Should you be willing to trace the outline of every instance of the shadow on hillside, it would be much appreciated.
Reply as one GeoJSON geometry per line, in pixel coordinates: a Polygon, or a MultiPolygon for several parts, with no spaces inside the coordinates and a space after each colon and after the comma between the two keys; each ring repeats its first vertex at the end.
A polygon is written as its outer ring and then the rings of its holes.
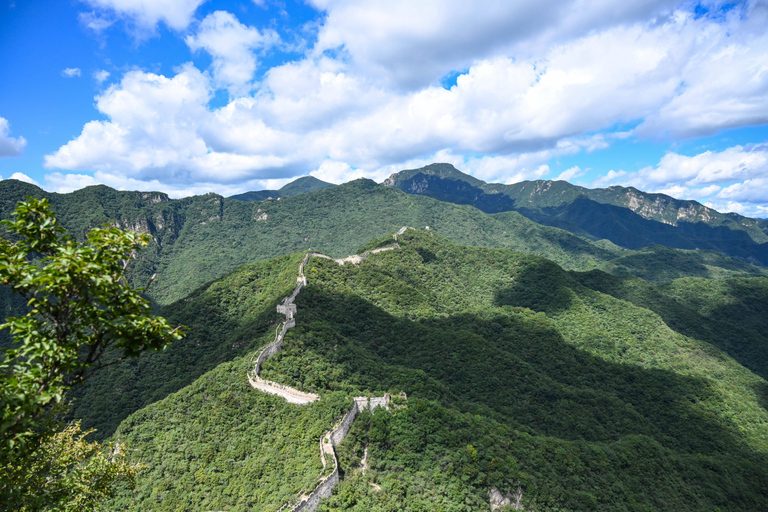
{"type": "Polygon", "coordinates": [[[512,283],[498,289],[494,299],[494,306],[511,306],[528,308],[534,311],[552,314],[567,310],[571,305],[573,293],[566,285],[568,280],[565,272],[553,262],[543,260],[534,265],[527,265],[512,275],[512,283]],[[552,279],[553,274],[560,275],[561,279],[552,279]]]}
{"type": "Polygon", "coordinates": [[[69,396],[74,401],[67,418],[83,418],[83,429],[96,428],[97,432],[91,435],[96,439],[105,439],[112,435],[120,423],[132,413],[181,389],[220,364],[253,352],[262,344],[270,341],[277,321],[276,306],[290,291],[286,291],[263,307],[258,314],[241,317],[223,315],[220,307],[200,295],[190,302],[180,301],[159,311],[172,325],[183,324],[189,328],[187,335],[163,351],[144,354],[139,358],[122,362],[96,373],[81,386],[72,389],[69,396]]]}
{"type": "Polygon", "coordinates": [[[579,234],[588,234],[598,239],[607,239],[620,246],[632,249],[637,249],[658,244],[681,249],[711,249],[744,259],[758,261],[763,265],[768,264],[768,244],[758,244],[744,231],[733,230],[725,226],[711,226],[703,222],[690,223],[681,221],[675,226],[647,219],[627,208],[600,203],[584,197],[579,197],[572,202],[562,206],[544,208],[540,211],[522,208],[517,211],[534,221],[547,225],[564,229],[579,234]]]}
{"type": "Polygon", "coordinates": [[[737,300],[733,303],[717,307],[707,316],[700,314],[693,308],[679,302],[663,293],[663,288],[658,288],[634,277],[616,276],[600,271],[570,272],[570,276],[586,287],[650,310],[658,314],[669,327],[679,333],[712,344],[761,377],[768,379],[768,343],[765,335],[768,331],[768,299],[765,295],[768,290],[768,280],[755,278],[722,280],[716,283],[727,286],[729,295],[737,300]]]}
{"type": "Polygon", "coordinates": [[[682,376],[670,371],[643,369],[635,366],[611,363],[568,345],[541,315],[512,309],[490,315],[463,314],[440,318],[412,320],[395,317],[357,296],[324,291],[310,284],[299,297],[299,326],[293,335],[300,338],[303,349],[314,361],[300,361],[306,373],[327,371],[319,368],[340,368],[342,373],[332,378],[347,380],[376,393],[401,388],[413,396],[421,394],[401,378],[411,371],[421,372],[445,386],[446,392],[440,399],[446,404],[470,412],[483,414],[530,432],[575,441],[606,442],[637,434],[652,437],[664,446],[681,453],[722,454],[750,452],[734,426],[721,424],[701,403],[715,394],[705,380],[682,376]],[[403,370],[384,373],[376,369],[383,364],[403,370]],[[323,336],[309,335],[321,331],[323,336]]]}

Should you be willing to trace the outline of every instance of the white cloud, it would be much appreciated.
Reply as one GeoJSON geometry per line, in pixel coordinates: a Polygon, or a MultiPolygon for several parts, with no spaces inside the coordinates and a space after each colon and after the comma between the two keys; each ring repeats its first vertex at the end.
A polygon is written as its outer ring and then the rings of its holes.
{"type": "Polygon", "coordinates": [[[19,136],[15,138],[10,136],[10,126],[7,119],[0,117],[0,158],[9,157],[20,156],[27,142],[24,138],[19,136]]]}
{"type": "Polygon", "coordinates": [[[719,211],[732,211],[747,215],[755,215],[759,213],[759,205],[768,205],[768,143],[751,145],[735,146],[719,151],[707,151],[691,156],[682,155],[671,152],[664,155],[657,165],[644,168],[639,171],[631,173],[612,171],[592,182],[592,186],[604,186],[611,184],[633,186],[644,191],[662,193],[676,198],[699,200],[719,211]]]}
{"type": "Polygon", "coordinates": [[[81,24],[92,31],[96,34],[99,34],[114,24],[116,20],[112,17],[106,14],[93,11],[91,12],[82,12],[78,14],[78,19],[81,24]]]}
{"type": "Polygon", "coordinates": [[[583,176],[587,171],[582,169],[578,166],[574,166],[564,171],[554,179],[557,180],[571,181],[576,178],[583,176]]]}
{"type": "Polygon", "coordinates": [[[105,70],[95,70],[92,75],[94,79],[95,80],[100,84],[101,84],[109,78],[110,74],[111,73],[105,70]]]}
{"type": "Polygon", "coordinates": [[[637,129],[637,134],[653,137],[668,135],[683,137],[691,137],[711,134],[723,129],[741,126],[768,124],[768,32],[764,31],[768,23],[768,8],[755,1],[749,17],[740,9],[733,9],[724,25],[705,24],[689,19],[685,21],[684,26],[697,28],[695,51],[688,51],[688,57],[678,71],[679,86],[675,96],[646,118],[637,129]]]}
{"type": "Polygon", "coordinates": [[[33,179],[27,175],[23,173],[19,172],[16,172],[11,175],[9,179],[13,179],[21,181],[38,186],[39,186],[38,182],[33,179]]]}
{"type": "MultiPolygon", "coordinates": [[[[508,182],[549,177],[552,158],[606,148],[613,140],[630,136],[628,132],[605,133],[625,123],[640,123],[644,136],[689,132],[692,125],[707,130],[730,123],[751,123],[765,112],[759,91],[764,77],[765,34],[757,29],[751,13],[715,21],[678,11],[668,16],[655,16],[669,5],[664,2],[618,4],[604,0],[567,2],[558,10],[531,2],[488,2],[486,11],[468,3],[426,2],[396,1],[384,8],[339,0],[316,0],[315,5],[328,11],[315,50],[305,58],[272,68],[247,96],[257,64],[255,52],[273,43],[265,33],[242,24],[231,14],[219,11],[207,17],[186,40],[191,49],[206,49],[213,57],[212,77],[187,63],[172,78],[133,70],[97,97],[97,109],[110,120],[86,123],[81,134],[44,160],[48,169],[100,171],[144,181],[154,179],[174,187],[197,181],[226,185],[300,175],[312,169],[331,179],[366,174],[379,180],[388,171],[441,155],[483,180],[508,182]],[[693,90],[725,91],[712,78],[731,71],[754,87],[737,88],[736,103],[752,101],[753,112],[737,107],[732,118],[712,121],[710,104],[699,105],[701,115],[678,120],[663,112],[693,90]],[[454,69],[458,61],[466,71],[449,90],[433,84],[446,69],[454,69]],[[228,87],[236,98],[223,107],[213,109],[207,105],[217,87],[228,87]],[[654,125],[663,113],[670,124],[654,125]],[[497,27],[497,20],[505,20],[505,31],[497,27]]],[[[595,184],[643,182],[661,190],[677,186],[693,191],[715,184],[723,188],[752,175],[715,163],[701,172],[703,160],[671,154],[656,166],[635,174],[614,170],[595,184]],[[730,172],[732,183],[718,181],[730,172]]],[[[685,100],[692,109],[698,102],[685,100]]]]}
{"type": "Polygon", "coordinates": [[[65,68],[62,72],[62,76],[70,78],[75,77],[75,76],[80,77],[81,75],[81,70],[78,68],[65,68]]]}
{"type": "MultiPolygon", "coordinates": [[[[128,20],[141,32],[153,32],[158,23],[162,22],[172,29],[179,31],[186,29],[190,23],[196,10],[206,0],[82,0],[94,8],[109,13],[113,12],[118,16],[128,20]]],[[[89,27],[98,32],[108,27],[111,23],[108,18],[97,13],[91,13],[83,19],[81,15],[81,22],[85,22],[89,27]]]]}
{"type": "Polygon", "coordinates": [[[683,184],[687,186],[698,186],[712,184],[722,184],[745,179],[768,175],[768,143],[755,145],[731,147],[719,152],[713,151],[707,151],[690,157],[671,152],[666,154],[655,167],[649,167],[639,171],[639,178],[646,184],[664,185],[674,183],[683,184]]]}
{"type": "Polygon", "coordinates": [[[768,204],[768,177],[761,177],[745,180],[744,182],[736,183],[725,188],[716,196],[720,198],[738,201],[760,204],[768,204]]]}
{"type": "Polygon", "coordinates": [[[465,69],[479,60],[516,53],[526,57],[554,45],[612,25],[620,25],[647,19],[674,6],[677,2],[665,0],[655,0],[632,2],[610,2],[606,0],[536,0],[467,2],[462,0],[432,0],[416,2],[409,0],[391,0],[386,3],[374,0],[311,0],[312,5],[328,14],[319,32],[316,54],[329,49],[343,48],[357,67],[366,75],[379,77],[384,81],[417,88],[436,83],[441,76],[458,69],[465,69]]]}
{"type": "Polygon", "coordinates": [[[627,172],[623,170],[615,171],[616,170],[611,170],[605,175],[597,178],[591,182],[589,186],[592,188],[600,188],[615,184],[617,184],[618,179],[627,175],[627,172]]]}
{"type": "Polygon", "coordinates": [[[651,190],[656,193],[662,193],[676,198],[689,199],[700,199],[707,198],[720,191],[721,187],[717,185],[711,185],[706,187],[696,188],[692,188],[679,185],[673,185],[665,188],[655,189],[651,190]]]}
{"type": "Polygon", "coordinates": [[[248,154],[216,151],[210,148],[200,133],[207,131],[216,131],[215,119],[206,106],[212,93],[208,79],[189,63],[181,67],[177,75],[170,79],[160,75],[135,71],[128,72],[119,84],[114,84],[97,97],[96,108],[111,119],[107,121],[91,121],[85,125],[81,134],[52,154],[45,157],[45,167],[49,169],[94,170],[112,174],[119,174],[142,181],[155,179],[167,184],[202,182],[222,183],[279,177],[274,170],[289,167],[293,160],[280,155],[270,154],[248,154]]]}
{"type": "Polygon", "coordinates": [[[714,200],[705,202],[704,205],[719,212],[731,212],[750,217],[757,217],[761,212],[765,213],[766,209],[749,204],[743,204],[736,201],[722,201],[714,200]]]}
{"type": "Polygon", "coordinates": [[[240,23],[232,14],[224,11],[215,11],[204,19],[200,24],[195,34],[187,36],[185,40],[188,46],[194,51],[204,49],[212,56],[213,77],[218,87],[229,89],[232,95],[241,95],[248,92],[248,84],[252,79],[257,66],[255,50],[268,48],[280,41],[277,33],[271,30],[260,31],[253,27],[249,27],[240,23]]]}

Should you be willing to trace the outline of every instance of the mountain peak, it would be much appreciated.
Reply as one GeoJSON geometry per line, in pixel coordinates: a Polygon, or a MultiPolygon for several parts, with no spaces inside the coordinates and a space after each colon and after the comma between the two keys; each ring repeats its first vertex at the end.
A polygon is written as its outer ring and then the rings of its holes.
{"type": "Polygon", "coordinates": [[[287,184],[278,190],[280,197],[289,197],[313,191],[336,186],[336,185],[321,180],[312,176],[303,176],[287,184]]]}
{"type": "Polygon", "coordinates": [[[382,185],[398,187],[400,183],[411,179],[420,174],[437,177],[443,179],[465,182],[475,187],[480,187],[486,183],[482,181],[458,170],[451,163],[433,163],[421,168],[400,171],[389,176],[382,185]]]}
{"type": "Polygon", "coordinates": [[[303,176],[285,185],[278,190],[269,190],[251,191],[231,196],[229,198],[247,202],[260,201],[268,199],[290,197],[322,189],[337,186],[323,181],[311,176],[303,176]]]}

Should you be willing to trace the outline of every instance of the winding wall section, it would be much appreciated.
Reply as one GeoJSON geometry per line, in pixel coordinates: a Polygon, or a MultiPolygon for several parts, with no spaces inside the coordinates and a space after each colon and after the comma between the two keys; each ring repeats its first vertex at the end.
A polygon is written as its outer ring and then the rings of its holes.
{"type": "MultiPolygon", "coordinates": [[[[297,284],[292,293],[283,300],[282,304],[277,306],[277,312],[285,316],[285,321],[278,325],[274,341],[262,349],[258,354],[253,370],[248,372],[247,377],[252,387],[261,391],[280,396],[290,403],[302,405],[317,401],[320,397],[315,394],[305,392],[261,378],[259,374],[264,361],[280,351],[287,331],[296,325],[296,310],[295,300],[301,290],[308,283],[303,271],[311,257],[330,259],[341,265],[348,263],[357,264],[370,255],[399,248],[399,244],[396,243],[390,246],[367,251],[361,255],[354,255],[339,259],[334,259],[324,254],[313,252],[307,253],[299,266],[297,284]]],[[[382,407],[389,411],[390,395],[385,395],[381,397],[355,397],[351,408],[334,428],[324,434],[320,442],[320,454],[325,474],[327,464],[326,455],[330,456],[333,462],[333,471],[322,479],[311,493],[292,506],[286,503],[278,512],[288,509],[292,512],[314,512],[322,498],[331,496],[333,488],[339,481],[338,460],[334,448],[342,442],[348,433],[355,418],[360,411],[368,410],[373,413],[376,407],[382,407]]],[[[405,225],[394,236],[395,240],[408,229],[405,225]]]]}

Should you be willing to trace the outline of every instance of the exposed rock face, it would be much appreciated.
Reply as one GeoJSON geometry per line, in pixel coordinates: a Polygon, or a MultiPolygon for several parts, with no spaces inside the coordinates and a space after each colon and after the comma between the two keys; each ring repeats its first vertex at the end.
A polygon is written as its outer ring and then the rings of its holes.
{"type": "Polygon", "coordinates": [[[491,510],[494,511],[506,506],[507,507],[511,506],[514,510],[524,510],[522,503],[522,491],[521,486],[517,488],[516,492],[512,493],[501,494],[498,488],[490,488],[489,494],[489,498],[491,510]]]}

